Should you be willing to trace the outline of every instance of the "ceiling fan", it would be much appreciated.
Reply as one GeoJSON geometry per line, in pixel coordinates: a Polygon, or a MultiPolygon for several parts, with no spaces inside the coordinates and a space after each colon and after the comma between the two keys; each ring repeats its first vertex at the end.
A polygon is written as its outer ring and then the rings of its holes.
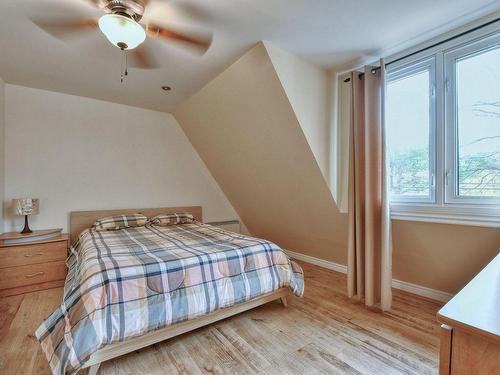
{"type": "Polygon", "coordinates": [[[102,10],[105,14],[97,18],[52,22],[42,21],[34,19],[34,23],[49,33],[57,37],[62,37],[71,33],[99,29],[106,37],[110,43],[124,52],[130,50],[138,68],[149,69],[156,68],[157,65],[143,43],[147,37],[167,41],[176,41],[188,46],[201,53],[205,53],[211,45],[212,39],[211,33],[189,35],[183,32],[179,32],[150,21],[146,22],[141,22],[144,12],[150,0],[85,0],[92,6],[102,10]]]}

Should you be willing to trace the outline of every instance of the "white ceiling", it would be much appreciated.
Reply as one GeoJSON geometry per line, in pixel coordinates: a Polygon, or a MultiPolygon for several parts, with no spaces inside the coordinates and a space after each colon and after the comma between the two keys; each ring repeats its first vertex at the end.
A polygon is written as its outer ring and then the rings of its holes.
{"type": "Polygon", "coordinates": [[[204,56],[190,53],[174,44],[152,40],[145,42],[155,50],[155,57],[161,62],[162,68],[153,70],[129,69],[129,76],[124,84],[120,84],[120,52],[108,42],[99,31],[88,32],[80,37],[62,41],[44,32],[31,22],[30,18],[55,19],[96,16],[103,14],[82,0],[0,0],[0,78],[9,83],[62,92],[163,111],[171,111],[180,103],[202,87],[259,40],[267,40],[279,47],[302,56],[324,67],[340,66],[365,56],[376,56],[381,50],[398,45],[460,17],[485,9],[499,9],[499,0],[380,0],[169,0],[151,0],[143,20],[152,19],[167,26],[188,27],[213,31],[213,44],[204,56]],[[172,92],[162,92],[160,85],[173,86],[172,92]],[[194,7],[198,11],[186,13],[186,9],[194,7]]]}

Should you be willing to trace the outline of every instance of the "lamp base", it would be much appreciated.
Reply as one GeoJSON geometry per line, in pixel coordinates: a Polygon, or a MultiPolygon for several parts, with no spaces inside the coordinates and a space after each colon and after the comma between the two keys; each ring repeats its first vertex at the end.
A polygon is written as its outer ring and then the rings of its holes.
{"type": "Polygon", "coordinates": [[[25,215],[25,222],[23,230],[19,233],[23,234],[27,234],[32,233],[32,231],[29,227],[28,222],[28,215],[25,215]]]}

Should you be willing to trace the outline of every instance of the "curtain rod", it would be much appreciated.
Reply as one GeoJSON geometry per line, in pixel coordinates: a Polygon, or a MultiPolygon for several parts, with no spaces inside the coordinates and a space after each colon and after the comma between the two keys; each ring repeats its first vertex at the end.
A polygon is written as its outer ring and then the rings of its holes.
{"type": "MultiPolygon", "coordinates": [[[[407,55],[403,56],[385,64],[385,67],[402,60],[420,53],[427,50],[443,44],[463,36],[480,29],[495,23],[499,21],[500,17],[495,19],[460,33],[456,35],[450,37],[442,41],[433,44],[411,53],[407,55]]],[[[379,67],[375,67],[371,69],[371,73],[374,74],[381,68],[379,67]]],[[[359,79],[362,79],[365,74],[363,73],[359,73],[358,76],[359,79]]],[[[350,77],[343,80],[345,83],[350,82],[350,77]]]]}

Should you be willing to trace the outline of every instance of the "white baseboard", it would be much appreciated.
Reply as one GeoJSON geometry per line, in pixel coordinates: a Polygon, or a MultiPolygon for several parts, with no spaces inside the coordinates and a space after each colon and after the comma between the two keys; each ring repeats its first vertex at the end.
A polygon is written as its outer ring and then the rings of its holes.
{"type": "Polygon", "coordinates": [[[418,295],[435,300],[443,302],[448,302],[454,295],[443,291],[437,290],[422,286],[395,279],[393,279],[392,284],[393,288],[401,290],[418,295]]]}
{"type": "Polygon", "coordinates": [[[347,266],[318,258],[307,255],[300,253],[288,250],[284,250],[286,254],[287,254],[292,258],[306,262],[312,264],[328,269],[338,272],[346,274],[347,272],[347,266]]]}
{"type": "MultiPolygon", "coordinates": [[[[433,289],[399,280],[393,279],[392,284],[393,288],[401,290],[421,296],[442,302],[448,302],[453,296],[453,294],[433,289]]],[[[300,253],[288,250],[284,250],[290,257],[299,260],[338,272],[346,274],[347,272],[347,266],[300,253]]]]}

